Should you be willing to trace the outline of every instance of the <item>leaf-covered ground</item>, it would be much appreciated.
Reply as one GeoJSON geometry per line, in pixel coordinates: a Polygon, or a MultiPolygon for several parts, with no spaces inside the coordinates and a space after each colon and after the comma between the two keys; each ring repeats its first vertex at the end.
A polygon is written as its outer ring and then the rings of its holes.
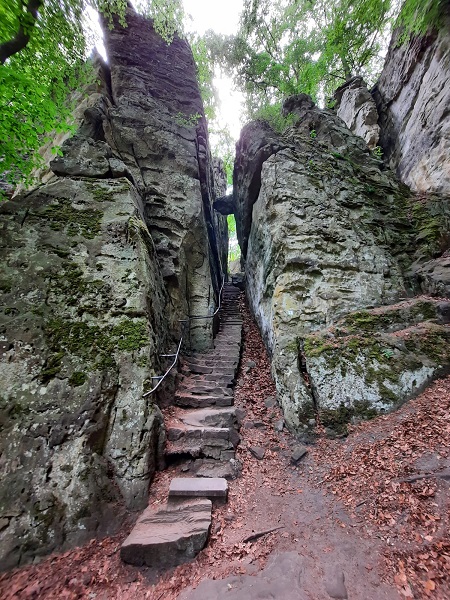
{"type": "MultiPolygon", "coordinates": [[[[242,477],[230,483],[229,503],[214,508],[210,542],[194,561],[165,573],[123,565],[119,557],[119,547],[131,526],[125,527],[121,535],[91,542],[83,547],[49,557],[41,562],[0,576],[0,597],[5,600],[40,599],[50,600],[90,598],[98,600],[175,600],[181,591],[207,578],[218,579],[231,573],[254,574],[263,568],[271,552],[295,550],[303,562],[305,593],[315,600],[330,600],[326,590],[327,578],[338,569],[344,572],[348,596],[354,600],[386,600],[398,597],[444,599],[450,598],[449,486],[445,471],[450,468],[450,378],[439,380],[417,399],[408,403],[399,412],[356,426],[345,442],[321,438],[297,467],[290,464],[291,452],[297,441],[285,430],[278,432],[281,413],[271,400],[276,394],[270,374],[270,363],[256,327],[243,305],[245,340],[235,401],[246,413],[237,454],[243,465],[242,477]],[[255,448],[263,449],[264,457],[259,461],[254,455],[255,448]],[[245,542],[249,537],[271,529],[271,533],[245,542]]],[[[173,469],[157,474],[151,487],[150,504],[157,506],[164,501],[173,469]]]]}
{"type": "Polygon", "coordinates": [[[383,540],[387,575],[394,578],[402,595],[407,598],[430,598],[450,599],[450,377],[433,383],[421,396],[405,404],[398,412],[358,425],[343,444],[322,439],[313,450],[313,454],[321,468],[321,476],[314,479],[343,501],[346,507],[364,520],[366,533],[383,540]]]}

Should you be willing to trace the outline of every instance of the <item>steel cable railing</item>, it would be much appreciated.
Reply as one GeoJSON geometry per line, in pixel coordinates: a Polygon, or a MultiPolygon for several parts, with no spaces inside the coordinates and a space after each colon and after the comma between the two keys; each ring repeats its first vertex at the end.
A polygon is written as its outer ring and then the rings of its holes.
{"type": "MultiPolygon", "coordinates": [[[[163,354],[159,356],[164,357],[169,357],[174,359],[172,363],[163,375],[159,376],[154,376],[150,379],[157,379],[158,381],[156,385],[152,389],[142,395],[146,397],[155,392],[173,368],[177,365],[182,344],[183,340],[183,336],[181,336],[178,345],[176,353],[172,354],[163,354]]],[[[186,324],[191,320],[202,319],[206,319],[213,318],[217,315],[221,308],[222,304],[222,293],[225,282],[225,277],[223,277],[221,287],[219,293],[219,304],[217,308],[213,314],[209,315],[201,316],[197,316],[189,315],[186,319],[180,320],[180,323],[186,324]]]]}

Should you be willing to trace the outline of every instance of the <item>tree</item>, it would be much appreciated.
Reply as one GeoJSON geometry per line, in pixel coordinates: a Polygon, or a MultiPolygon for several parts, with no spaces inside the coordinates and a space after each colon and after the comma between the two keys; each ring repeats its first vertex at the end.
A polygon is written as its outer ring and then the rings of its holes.
{"type": "MultiPolygon", "coordinates": [[[[80,88],[90,75],[90,68],[87,59],[90,31],[84,14],[88,7],[101,11],[111,23],[115,14],[125,26],[125,13],[128,4],[127,0],[0,0],[0,172],[3,178],[13,185],[20,181],[29,183],[32,170],[38,165],[37,149],[45,142],[49,133],[70,130],[70,118],[72,111],[68,98],[68,92],[80,88]]],[[[183,13],[180,0],[147,0],[140,8],[155,17],[155,26],[169,43],[176,30],[181,27],[183,13]]]]}
{"type": "Polygon", "coordinates": [[[239,31],[236,36],[222,37],[209,33],[207,37],[212,56],[233,74],[238,84],[246,92],[248,116],[254,118],[268,111],[268,107],[278,105],[286,96],[301,92],[310,94],[315,100],[327,97],[342,83],[355,75],[363,75],[370,84],[374,82],[382,67],[382,50],[386,48],[392,24],[403,25],[407,35],[412,32],[422,32],[437,23],[440,0],[426,0],[427,12],[420,8],[421,0],[406,0],[401,11],[397,0],[277,0],[245,0],[239,31]]]}

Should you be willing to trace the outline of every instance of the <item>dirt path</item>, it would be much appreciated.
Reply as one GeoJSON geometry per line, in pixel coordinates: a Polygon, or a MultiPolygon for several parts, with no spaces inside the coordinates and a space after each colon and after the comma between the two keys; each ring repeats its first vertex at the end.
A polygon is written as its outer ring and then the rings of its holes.
{"type": "MultiPolygon", "coordinates": [[[[351,600],[370,600],[404,598],[427,598],[444,599],[450,578],[441,565],[434,574],[432,565],[439,559],[446,561],[446,546],[430,549],[436,556],[422,552],[425,571],[408,561],[408,556],[392,558],[392,546],[386,526],[396,533],[397,552],[403,536],[402,511],[393,525],[390,519],[379,522],[375,495],[370,488],[371,482],[382,482],[385,462],[376,463],[376,453],[371,459],[370,477],[364,477],[364,468],[358,453],[363,446],[382,442],[396,425],[402,426],[402,412],[363,425],[345,442],[322,440],[295,466],[291,464],[291,453],[297,442],[286,430],[279,431],[282,415],[273,401],[275,391],[270,375],[270,365],[255,325],[245,310],[244,317],[245,341],[235,402],[246,411],[237,457],[243,462],[242,477],[231,482],[228,505],[214,507],[211,541],[192,563],[183,565],[165,574],[121,564],[118,554],[120,542],[126,534],[101,541],[93,541],[85,547],[50,557],[41,563],[0,577],[0,596],[6,600],[31,598],[58,599],[94,598],[98,600],[140,600],[146,598],[153,600],[211,600],[226,597],[231,599],[271,598],[290,600],[286,586],[296,594],[292,598],[317,600],[347,597],[351,600]],[[246,538],[273,527],[273,532],[244,543],[246,538]],[[215,581],[232,575],[236,576],[223,582],[215,581]],[[348,472],[361,474],[360,481],[348,472]],[[259,453],[265,453],[261,460],[254,456],[259,453]]],[[[151,489],[150,503],[156,505],[167,490],[172,474],[170,469],[157,475],[151,489]]],[[[448,518],[448,496],[439,496],[439,507],[434,507],[434,516],[446,523],[448,518]]],[[[409,456],[409,439],[402,438],[402,449],[395,450],[409,456]]],[[[448,426],[448,411],[443,410],[439,431],[448,426]]],[[[445,528],[439,531],[442,538],[422,541],[430,544],[448,538],[445,528]]],[[[385,475],[391,479],[400,475],[387,469],[385,475]]],[[[432,503],[435,498],[430,491],[424,501],[432,503]]],[[[412,402],[404,410],[415,412],[412,402]]],[[[416,451],[416,463],[422,455],[416,451]]],[[[428,452],[424,442],[423,456],[428,452]]],[[[433,453],[439,452],[435,443],[433,453]]]]}

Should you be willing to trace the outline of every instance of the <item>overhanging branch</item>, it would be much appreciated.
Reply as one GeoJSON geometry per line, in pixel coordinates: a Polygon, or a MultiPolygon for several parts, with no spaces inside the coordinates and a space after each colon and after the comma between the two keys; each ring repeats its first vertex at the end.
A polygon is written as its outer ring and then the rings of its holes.
{"type": "Polygon", "coordinates": [[[30,32],[36,22],[38,15],[38,11],[44,0],[29,0],[26,6],[26,12],[23,13],[19,19],[19,28],[14,38],[0,44],[0,64],[4,64],[7,59],[24,49],[30,40],[30,32]],[[29,21],[27,24],[27,28],[24,27],[24,18],[26,14],[29,21]]]}

